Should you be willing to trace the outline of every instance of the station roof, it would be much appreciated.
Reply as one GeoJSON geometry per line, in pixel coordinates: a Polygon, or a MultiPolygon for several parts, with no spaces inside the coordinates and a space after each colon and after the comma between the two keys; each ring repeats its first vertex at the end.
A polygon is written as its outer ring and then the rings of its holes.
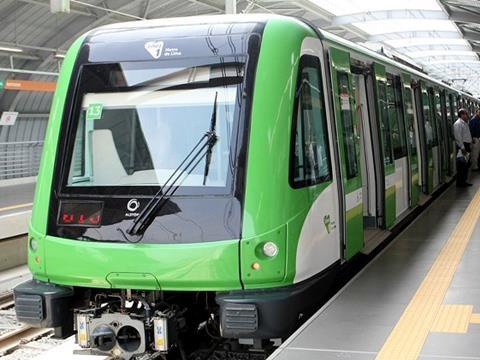
{"type": "MultiPolygon", "coordinates": [[[[480,1],[472,0],[296,0],[286,1],[264,0],[238,0],[237,13],[273,13],[304,17],[323,29],[386,54],[396,56],[422,69],[432,76],[445,81],[476,96],[480,96],[480,84],[479,77],[480,63],[478,55],[480,51],[480,1]]],[[[61,57],[75,38],[89,29],[111,23],[144,19],[225,13],[225,0],[72,0],[70,13],[51,14],[49,0],[1,0],[0,6],[0,80],[7,78],[38,80],[55,80],[61,61],[61,57]],[[27,69],[31,73],[6,72],[1,69],[12,69],[23,71],[27,69]]],[[[38,112],[48,113],[52,93],[15,92],[4,92],[0,91],[0,109],[24,112],[38,112]]]]}

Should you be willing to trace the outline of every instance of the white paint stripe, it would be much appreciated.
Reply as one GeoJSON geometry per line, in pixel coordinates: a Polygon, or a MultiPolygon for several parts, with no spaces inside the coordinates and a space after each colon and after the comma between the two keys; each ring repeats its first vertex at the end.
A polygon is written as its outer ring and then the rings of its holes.
{"type": "Polygon", "coordinates": [[[346,201],[345,199],[346,207],[346,211],[350,210],[358,205],[362,203],[362,188],[360,188],[346,195],[346,201]]]}
{"type": "Polygon", "coordinates": [[[25,211],[17,212],[9,214],[3,215],[0,216],[0,219],[22,215],[29,213],[33,212],[31,211],[33,210],[27,210],[25,211]]]}

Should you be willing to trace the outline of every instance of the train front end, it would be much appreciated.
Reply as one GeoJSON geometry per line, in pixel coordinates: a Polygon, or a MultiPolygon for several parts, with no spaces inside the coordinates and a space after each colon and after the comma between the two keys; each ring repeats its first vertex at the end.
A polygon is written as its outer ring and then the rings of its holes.
{"type": "Polygon", "coordinates": [[[296,248],[287,249],[286,221],[292,216],[288,207],[279,204],[288,180],[265,186],[269,181],[262,173],[258,185],[253,172],[247,177],[247,162],[255,165],[259,172],[271,172],[270,167],[279,162],[274,171],[288,174],[288,144],[294,93],[291,83],[295,78],[301,40],[309,31],[295,20],[278,19],[269,31],[265,21],[216,17],[205,20],[192,19],[152,21],[111,25],[91,32],[74,43],[65,58],[53,102],[38,181],[29,233],[28,262],[34,279],[15,288],[16,311],[19,319],[35,326],[54,327],[58,336],[66,336],[76,331],[78,344],[90,353],[106,353],[128,359],[149,351],[183,354],[193,351],[184,339],[206,339],[214,344],[222,337],[241,339],[240,343],[258,346],[256,339],[286,336],[298,314],[288,315],[286,325],[277,314],[288,311],[290,291],[267,293],[262,289],[281,287],[292,283],[296,265],[290,260],[296,248]],[[278,159],[261,165],[254,148],[268,146],[264,139],[271,140],[278,159]],[[263,89],[254,90],[258,77],[273,76],[279,85],[271,89],[270,99],[263,89]],[[255,107],[260,115],[255,118],[260,138],[254,140],[251,130],[255,107]],[[276,125],[275,113],[281,114],[280,136],[268,130],[276,125]],[[268,201],[263,201],[258,191],[268,192],[268,201]],[[256,209],[274,208],[270,215],[256,209]],[[262,37],[271,38],[263,50],[262,37]],[[275,49],[281,49],[282,58],[277,60],[275,49]],[[261,116],[261,110],[273,115],[261,116]]]}

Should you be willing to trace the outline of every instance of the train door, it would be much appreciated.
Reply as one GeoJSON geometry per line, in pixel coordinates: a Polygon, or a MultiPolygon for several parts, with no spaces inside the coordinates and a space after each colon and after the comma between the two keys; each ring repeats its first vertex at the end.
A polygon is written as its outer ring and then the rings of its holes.
{"type": "Polygon", "coordinates": [[[445,137],[447,145],[446,146],[447,158],[446,160],[448,164],[447,167],[447,177],[452,177],[453,173],[453,162],[452,164],[453,156],[453,145],[452,141],[453,133],[452,112],[451,95],[447,92],[445,92],[444,95],[445,106],[446,118],[445,125],[446,133],[446,137],[445,137]]]}
{"type": "Polygon", "coordinates": [[[388,118],[387,85],[386,70],[384,66],[377,63],[374,63],[375,86],[378,126],[379,135],[378,138],[380,142],[381,152],[381,157],[382,161],[380,165],[382,168],[380,173],[383,175],[379,180],[383,183],[383,196],[377,199],[377,209],[384,210],[380,220],[380,225],[385,228],[389,228],[394,224],[396,215],[395,182],[395,168],[390,127],[388,118]]]}
{"type": "Polygon", "coordinates": [[[364,243],[363,232],[363,216],[362,183],[360,166],[359,137],[358,125],[355,111],[355,107],[352,90],[352,76],[350,68],[350,57],[349,53],[332,47],[329,52],[330,58],[332,90],[335,119],[337,128],[338,150],[340,157],[340,167],[342,180],[344,199],[344,258],[348,260],[363,248],[364,243]]]}
{"type": "Polygon", "coordinates": [[[433,154],[432,150],[433,144],[433,128],[431,116],[430,103],[428,93],[422,82],[420,89],[419,103],[421,107],[421,120],[419,126],[421,132],[422,142],[425,146],[421,147],[425,149],[423,155],[424,159],[422,169],[422,191],[426,194],[431,194],[433,190],[433,154]]]}
{"type": "Polygon", "coordinates": [[[454,94],[450,94],[451,114],[451,123],[450,127],[451,133],[451,138],[450,142],[452,143],[452,147],[453,147],[451,156],[452,168],[452,175],[456,174],[456,155],[457,151],[453,132],[453,125],[457,119],[458,108],[458,104],[456,95],[454,94]]]}
{"type": "Polygon", "coordinates": [[[419,194],[419,162],[417,148],[417,140],[418,138],[416,132],[417,127],[416,114],[414,107],[414,96],[411,85],[411,77],[405,73],[403,76],[403,102],[405,118],[405,124],[407,143],[409,170],[409,189],[410,199],[409,203],[410,207],[414,207],[418,204],[419,194]]]}
{"type": "Polygon", "coordinates": [[[404,118],[402,98],[402,93],[400,76],[387,73],[387,96],[388,116],[392,141],[394,161],[395,208],[395,220],[409,208],[409,171],[406,139],[404,118]]]}
{"type": "Polygon", "coordinates": [[[440,182],[444,183],[448,175],[449,171],[449,144],[448,140],[449,138],[447,126],[448,126],[447,110],[445,92],[443,89],[439,94],[440,119],[441,141],[440,141],[442,153],[441,171],[441,175],[440,182]]]}
{"type": "Polygon", "coordinates": [[[356,107],[355,108],[357,120],[359,125],[360,143],[360,159],[362,183],[363,216],[364,236],[364,243],[369,249],[371,243],[374,248],[377,243],[370,240],[377,240],[379,233],[377,223],[377,194],[378,190],[377,185],[374,154],[375,150],[373,145],[375,136],[372,132],[369,113],[368,104],[367,87],[365,73],[369,70],[364,68],[352,68],[353,76],[353,88],[356,107]]]}
{"type": "Polygon", "coordinates": [[[439,139],[440,137],[440,114],[437,113],[440,108],[440,103],[438,93],[430,87],[428,92],[429,96],[431,117],[432,123],[432,149],[433,171],[432,186],[433,190],[437,188],[440,184],[441,164],[441,148],[439,139]]]}
{"type": "Polygon", "coordinates": [[[303,223],[296,251],[294,282],[299,282],[309,278],[319,273],[333,263],[341,259],[340,245],[343,240],[343,202],[342,189],[339,168],[338,153],[336,147],[336,131],[330,101],[329,68],[325,59],[322,43],[319,39],[308,37],[303,40],[296,85],[292,127],[291,132],[292,140],[291,147],[290,184],[296,191],[295,199],[304,199],[312,203],[307,216],[303,223]]]}

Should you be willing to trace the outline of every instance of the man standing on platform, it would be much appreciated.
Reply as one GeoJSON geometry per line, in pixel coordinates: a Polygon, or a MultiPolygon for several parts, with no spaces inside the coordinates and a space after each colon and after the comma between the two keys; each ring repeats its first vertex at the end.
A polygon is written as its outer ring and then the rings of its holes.
{"type": "Polygon", "coordinates": [[[472,171],[479,171],[478,161],[480,152],[480,107],[476,112],[475,116],[469,121],[469,126],[472,138],[471,157],[472,171]]]}
{"type": "Polygon", "coordinates": [[[456,183],[457,187],[466,187],[473,185],[467,182],[469,162],[469,154],[471,150],[470,146],[472,142],[472,138],[468,124],[469,117],[467,111],[463,108],[458,111],[458,118],[454,124],[453,129],[455,140],[457,152],[456,158],[457,174],[456,183]]]}

